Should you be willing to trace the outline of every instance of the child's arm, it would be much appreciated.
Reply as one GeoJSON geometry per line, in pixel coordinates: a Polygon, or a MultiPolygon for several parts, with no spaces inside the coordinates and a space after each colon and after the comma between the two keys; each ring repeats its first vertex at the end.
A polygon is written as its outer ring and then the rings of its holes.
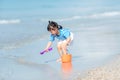
{"type": "Polygon", "coordinates": [[[47,52],[49,47],[50,49],[50,46],[53,44],[51,43],[53,42],[49,41],[45,49],[47,52]]]}

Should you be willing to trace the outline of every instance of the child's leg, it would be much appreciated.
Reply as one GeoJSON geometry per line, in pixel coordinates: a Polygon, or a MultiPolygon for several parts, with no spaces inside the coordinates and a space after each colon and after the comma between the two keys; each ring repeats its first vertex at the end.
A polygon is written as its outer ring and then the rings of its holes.
{"type": "Polygon", "coordinates": [[[73,34],[71,32],[71,35],[69,39],[69,43],[67,40],[62,41],[61,45],[62,47],[63,54],[68,54],[68,52],[67,48],[71,43],[73,40],[73,34]]]}
{"type": "Polygon", "coordinates": [[[68,53],[67,50],[67,42],[65,41],[63,41],[61,45],[62,45],[62,48],[63,54],[67,54],[68,53]]]}
{"type": "Polygon", "coordinates": [[[59,55],[60,55],[61,58],[62,54],[62,45],[58,43],[57,47],[59,55]]]}
{"type": "Polygon", "coordinates": [[[63,53],[62,48],[62,42],[60,42],[62,41],[58,42],[57,46],[58,52],[60,56],[60,58],[56,60],[58,61],[56,62],[61,62],[61,57],[63,53]]]}
{"type": "MultiPolygon", "coordinates": [[[[56,60],[58,61],[56,62],[61,61],[61,56],[64,54],[68,54],[67,49],[68,45],[66,40],[58,42],[57,48],[60,56],[60,59],[56,60]]],[[[70,40],[70,42],[69,45],[71,42],[70,40]]]]}
{"type": "Polygon", "coordinates": [[[60,55],[61,57],[62,55],[63,54],[67,54],[67,44],[66,40],[64,41],[62,41],[58,42],[57,48],[60,55]]]}

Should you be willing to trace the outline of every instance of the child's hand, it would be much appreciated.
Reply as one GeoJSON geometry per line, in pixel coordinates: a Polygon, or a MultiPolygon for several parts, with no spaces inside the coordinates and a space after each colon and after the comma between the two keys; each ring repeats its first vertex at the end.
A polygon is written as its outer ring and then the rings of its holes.
{"type": "Polygon", "coordinates": [[[52,48],[48,48],[44,49],[41,53],[40,51],[40,54],[44,54],[44,53],[52,50],[52,48]]]}
{"type": "Polygon", "coordinates": [[[46,48],[45,51],[47,52],[52,50],[52,48],[46,48]]]}
{"type": "Polygon", "coordinates": [[[49,51],[47,47],[45,50],[47,53],[49,51]]]}

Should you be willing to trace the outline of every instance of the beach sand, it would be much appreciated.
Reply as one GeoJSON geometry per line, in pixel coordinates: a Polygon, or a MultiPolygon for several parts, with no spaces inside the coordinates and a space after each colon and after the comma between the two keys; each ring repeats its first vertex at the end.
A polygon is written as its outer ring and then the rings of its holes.
{"type": "Polygon", "coordinates": [[[84,73],[84,75],[80,73],[78,73],[78,77],[74,80],[120,80],[120,55],[116,55],[118,56],[115,56],[115,58],[106,64],[96,68],[89,70],[84,73]]]}

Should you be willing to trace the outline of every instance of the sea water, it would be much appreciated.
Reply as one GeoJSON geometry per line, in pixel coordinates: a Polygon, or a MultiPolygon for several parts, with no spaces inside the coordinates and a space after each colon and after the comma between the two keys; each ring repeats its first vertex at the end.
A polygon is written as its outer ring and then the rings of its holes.
{"type": "MultiPolygon", "coordinates": [[[[49,78],[56,80],[61,80],[62,76],[62,68],[61,63],[57,63],[56,60],[59,56],[58,51],[57,53],[56,42],[57,44],[56,40],[53,45],[53,50],[43,55],[38,54],[46,47],[46,45],[49,40],[49,32],[47,32],[45,28],[42,30],[46,31],[46,33],[42,32],[41,27],[37,28],[36,30],[35,26],[33,29],[25,27],[14,25],[16,26],[4,26],[6,27],[1,26],[0,36],[3,38],[0,38],[1,43],[0,46],[0,72],[1,79],[6,80],[16,80],[14,79],[22,80],[20,79],[25,80],[27,79],[32,80],[36,79],[39,80],[44,79],[49,80],[49,78]]],[[[78,27],[79,26],[73,27],[68,27],[74,34],[74,40],[72,44],[69,48],[70,48],[70,52],[73,56],[72,61],[72,69],[75,75],[80,71],[95,67],[99,65],[104,63],[109,60],[114,56],[120,53],[120,42],[119,44],[120,39],[120,29],[119,24],[117,21],[112,23],[112,22],[107,21],[102,23],[102,20],[100,20],[102,24],[98,23],[92,24],[86,21],[86,25],[78,27]]]]}
{"type": "MultiPolygon", "coordinates": [[[[97,11],[97,9],[101,6],[100,2],[98,6],[94,4],[93,6],[86,1],[82,1],[80,5],[78,0],[73,1],[69,1],[70,6],[65,7],[67,1],[62,0],[54,3],[50,3],[44,4],[47,2],[43,1],[42,0],[41,6],[38,5],[36,1],[32,2],[30,1],[28,5],[30,8],[26,7],[22,10],[22,6],[14,5],[18,8],[6,7],[5,6],[7,3],[3,1],[2,5],[3,4],[1,12],[0,31],[0,80],[44,80],[72,80],[76,77],[79,72],[102,65],[108,61],[110,60],[120,52],[120,21],[120,12],[118,7],[117,2],[112,5],[112,10],[111,8],[105,9],[102,7],[103,10],[97,11]],[[52,46],[53,50],[40,56],[40,52],[46,47],[48,40],[49,42],[49,37],[50,33],[48,32],[46,28],[47,28],[48,20],[53,20],[57,22],[65,28],[67,28],[71,30],[74,34],[74,38],[73,42],[69,47],[69,51],[72,55],[72,63],[64,64],[55,61],[59,58],[59,55],[56,47],[57,43],[57,39],[52,46]],[[40,9],[35,7],[31,8],[30,4],[35,5],[35,4],[39,6],[41,10],[37,11],[40,9]],[[92,7],[89,8],[84,8],[87,4],[92,7]],[[15,18],[15,21],[10,22],[11,18],[15,18]],[[17,10],[20,6],[20,11],[17,12],[17,10]],[[16,21],[16,18],[18,18],[21,20],[16,21]],[[64,5],[56,5],[60,3],[64,5]],[[54,11],[59,11],[57,12],[53,14],[54,11]],[[63,12],[67,10],[69,12],[63,12]],[[17,13],[21,11],[21,14],[17,13]],[[86,5],[81,5],[82,3],[86,5]],[[116,4],[116,6],[113,5],[116,4]],[[2,20],[5,19],[5,21],[2,20]],[[80,11],[82,10],[83,12],[80,11]]],[[[104,8],[107,4],[104,3],[104,8]]],[[[102,4],[105,1],[101,1],[102,4]]],[[[23,2],[21,1],[20,5],[23,2]]],[[[23,7],[25,6],[24,4],[23,7]]]]}

